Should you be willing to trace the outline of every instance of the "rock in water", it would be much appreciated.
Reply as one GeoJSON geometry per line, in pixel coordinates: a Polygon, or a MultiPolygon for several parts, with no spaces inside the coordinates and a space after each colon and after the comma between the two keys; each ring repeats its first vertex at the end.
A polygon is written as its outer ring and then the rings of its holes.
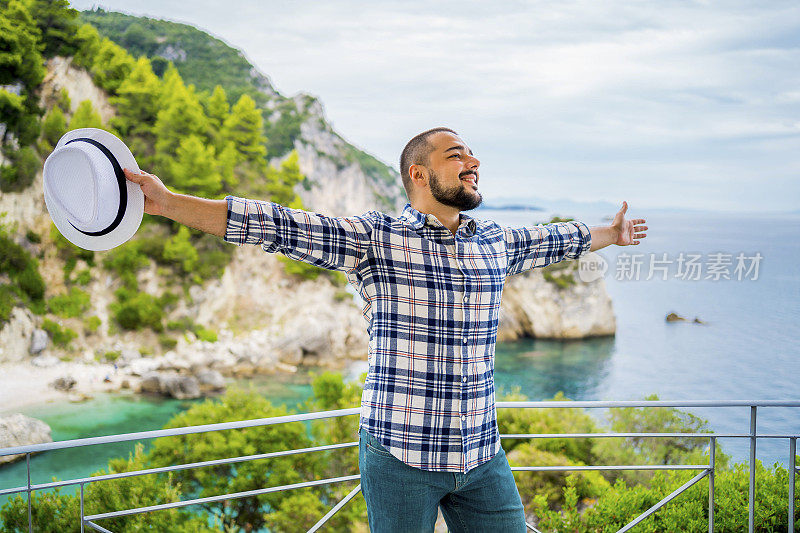
{"type": "Polygon", "coordinates": [[[172,373],[166,373],[150,372],[143,376],[141,383],[141,391],[145,392],[158,393],[182,400],[199,398],[201,395],[200,388],[197,378],[190,376],[184,376],[172,373]]]}
{"type": "MultiPolygon", "coordinates": [[[[0,418],[0,449],[4,448],[36,444],[48,442],[52,442],[51,429],[47,424],[37,419],[31,418],[21,414],[14,414],[6,417],[0,418]]],[[[25,457],[25,454],[0,456],[0,464],[12,462],[25,457]]]]}
{"type": "Polygon", "coordinates": [[[197,377],[201,390],[206,391],[223,391],[226,387],[224,379],[220,372],[213,370],[208,370],[197,373],[197,377]]]}

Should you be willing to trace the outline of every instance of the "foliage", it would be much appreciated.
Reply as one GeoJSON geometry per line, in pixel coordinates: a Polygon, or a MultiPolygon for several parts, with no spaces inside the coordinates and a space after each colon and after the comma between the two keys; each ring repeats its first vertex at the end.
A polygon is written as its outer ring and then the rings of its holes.
{"type": "Polygon", "coordinates": [[[67,327],[63,327],[57,323],[49,319],[44,319],[42,325],[42,329],[49,333],[54,343],[58,346],[65,348],[69,347],[70,342],[77,337],[77,333],[73,330],[67,327]]]}
{"type": "Polygon", "coordinates": [[[25,146],[17,150],[11,151],[7,151],[7,157],[10,161],[10,165],[0,168],[0,189],[4,192],[16,192],[21,191],[27,188],[32,184],[37,172],[41,166],[41,162],[34,149],[29,146],[25,146]]]}
{"type": "Polygon", "coordinates": [[[65,318],[78,317],[85,313],[90,307],[90,294],[76,287],[70,287],[68,293],[54,296],[47,302],[50,312],[65,318]]]}
{"type": "Polygon", "coordinates": [[[164,312],[162,302],[157,298],[143,291],[133,290],[124,286],[114,291],[117,301],[110,304],[109,308],[113,315],[114,319],[124,330],[137,330],[145,328],[150,328],[157,332],[163,331],[163,324],[164,312]]]}
{"type": "Polygon", "coordinates": [[[109,39],[105,38],[100,41],[93,58],[90,69],[92,73],[95,83],[107,91],[115,94],[125,79],[127,79],[133,70],[135,65],[135,60],[121,47],[109,39]]]}
{"type": "Polygon", "coordinates": [[[45,117],[42,123],[42,138],[40,142],[40,153],[47,154],[53,150],[59,140],[67,130],[67,125],[66,118],[60,106],[54,106],[45,117]]]}
{"type": "MultiPolygon", "coordinates": [[[[623,439],[621,443],[614,442],[610,439],[598,439],[593,446],[592,453],[600,463],[613,465],[632,464],[699,464],[709,439],[696,437],[643,438],[633,437],[623,439]]],[[[609,410],[609,420],[612,431],[634,433],[658,432],[669,433],[709,433],[706,420],[701,419],[689,413],[672,408],[616,408],[609,410]]],[[[628,471],[621,474],[611,474],[610,479],[614,480],[617,475],[622,475],[628,483],[645,483],[652,473],[628,471]]],[[[730,458],[717,446],[715,457],[719,467],[726,468],[730,458]]],[[[644,398],[649,401],[659,400],[656,394],[644,398]]]]}
{"type": "Polygon", "coordinates": [[[166,48],[170,46],[185,53],[185,59],[176,60],[175,66],[187,83],[195,85],[199,91],[210,93],[216,85],[221,85],[234,102],[243,94],[249,94],[260,106],[268,97],[257,90],[251,73],[252,67],[241,53],[223,42],[192,26],[168,21],[139,17],[96,9],[80,13],[80,19],[95,26],[102,35],[119,41],[133,57],[149,56],[154,64],[165,65],[166,48]]]}
{"type": "MultiPolygon", "coordinates": [[[[157,439],[151,453],[151,466],[161,466],[282,450],[290,446],[298,449],[312,444],[302,423],[289,423],[263,427],[187,435],[157,439]]],[[[176,478],[186,491],[199,497],[258,489],[267,486],[276,486],[314,479],[320,462],[312,453],[188,470],[176,472],[176,478]]],[[[176,416],[167,424],[167,428],[287,415],[285,407],[274,407],[263,397],[232,388],[219,400],[196,404],[187,411],[176,416]]],[[[220,517],[224,527],[237,525],[248,530],[256,530],[264,526],[264,513],[272,509],[281,511],[289,493],[279,492],[253,497],[205,504],[204,508],[213,515],[220,517]]]]}
{"type": "MultiPolygon", "coordinates": [[[[549,509],[543,496],[535,497],[534,510],[539,519],[538,530],[545,532],[573,531],[579,533],[611,532],[618,530],[694,476],[696,472],[674,471],[661,471],[654,475],[649,487],[641,485],[630,487],[621,478],[590,507],[583,512],[579,510],[579,498],[573,485],[564,488],[565,504],[561,512],[549,509]]],[[[639,524],[636,530],[646,533],[669,531],[703,531],[707,529],[708,513],[708,481],[702,480],[639,524]]],[[[756,508],[754,530],[759,533],[785,531],[788,512],[788,471],[776,463],[771,470],[756,461],[756,508]]],[[[732,470],[718,469],[715,478],[715,503],[714,530],[724,533],[747,530],[747,503],[749,468],[743,464],[737,464],[732,470]]],[[[796,490],[795,519],[800,519],[800,491],[796,490]]]]}
{"type": "MultiPolygon", "coordinates": [[[[124,509],[176,502],[180,500],[180,486],[174,483],[170,476],[159,476],[145,475],[91,483],[86,486],[85,514],[96,514],[124,509]]],[[[184,508],[166,510],[101,520],[100,525],[115,532],[128,533],[143,531],[167,531],[185,533],[219,531],[209,527],[207,522],[184,508]]],[[[52,492],[34,493],[32,508],[34,531],[48,533],[76,533],[81,530],[78,518],[80,514],[80,502],[77,496],[60,494],[59,489],[52,492]]],[[[27,503],[23,497],[17,496],[4,505],[0,513],[1,531],[5,533],[20,533],[28,531],[27,503]]],[[[128,459],[111,459],[108,464],[108,473],[119,473],[140,470],[146,467],[146,457],[141,444],[137,444],[135,451],[128,459]]],[[[94,476],[106,474],[105,470],[99,470],[94,476]]]]}
{"type": "Polygon", "coordinates": [[[27,146],[34,143],[39,134],[39,117],[41,113],[35,91],[46,75],[41,53],[45,46],[40,32],[29,10],[30,2],[12,0],[0,4],[0,85],[17,87],[10,91],[4,87],[0,92],[0,121],[6,124],[0,144],[5,148],[10,135],[15,136],[20,146],[27,146]]]}
{"type": "Polygon", "coordinates": [[[38,261],[23,247],[15,242],[12,236],[13,229],[0,223],[0,274],[8,275],[9,283],[0,282],[0,323],[9,319],[13,307],[20,304],[31,307],[35,312],[39,312],[42,306],[45,287],[44,282],[38,270],[38,261]]]}
{"type": "Polygon", "coordinates": [[[83,100],[79,105],[72,117],[69,124],[69,130],[72,130],[80,128],[103,128],[102,119],[97,111],[95,111],[90,100],[83,100]]]}
{"type": "Polygon", "coordinates": [[[178,264],[183,273],[188,274],[194,270],[199,258],[197,251],[191,243],[189,229],[185,226],[181,226],[176,234],[166,242],[163,251],[163,260],[178,264]]]}
{"type": "Polygon", "coordinates": [[[103,267],[114,272],[121,278],[126,287],[130,288],[134,288],[138,286],[136,279],[136,272],[141,269],[149,265],[150,261],[148,257],[141,252],[141,241],[131,240],[108,252],[103,261],[103,267]]]}
{"type": "Polygon", "coordinates": [[[282,155],[287,153],[294,149],[294,141],[300,137],[300,125],[307,120],[310,114],[307,110],[300,111],[293,99],[287,99],[276,103],[273,113],[274,121],[272,117],[265,127],[265,134],[268,140],[266,146],[268,154],[272,157],[282,155]]]}
{"type": "Polygon", "coordinates": [[[29,0],[28,4],[31,15],[40,32],[43,45],[42,54],[46,59],[57,55],[64,56],[71,56],[77,51],[80,42],[76,35],[78,26],[77,19],[78,12],[70,7],[68,0],[29,0]]]}
{"type": "Polygon", "coordinates": [[[101,319],[95,315],[84,318],[84,326],[85,330],[89,333],[95,333],[99,328],[102,323],[101,319]]]}

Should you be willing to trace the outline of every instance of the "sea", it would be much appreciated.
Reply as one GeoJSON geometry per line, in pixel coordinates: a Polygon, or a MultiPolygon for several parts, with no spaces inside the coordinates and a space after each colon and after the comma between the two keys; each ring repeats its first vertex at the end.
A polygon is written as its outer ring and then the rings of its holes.
{"type": "MultiPolygon", "coordinates": [[[[571,400],[640,400],[653,393],[663,400],[800,400],[800,245],[800,214],[741,214],[710,212],[628,211],[628,218],[646,218],[647,237],[637,246],[603,248],[594,262],[604,268],[585,275],[602,276],[612,301],[617,328],[615,336],[573,341],[523,340],[498,344],[496,352],[495,377],[499,393],[518,391],[532,400],[550,399],[560,391],[571,400]],[[685,317],[688,321],[667,322],[669,312],[685,317]]],[[[51,425],[53,440],[60,440],[159,429],[173,416],[189,407],[192,402],[123,395],[99,394],[87,402],[33,405],[21,411],[51,425]]],[[[106,467],[108,458],[126,456],[133,451],[133,442],[38,454],[31,461],[33,483],[88,475],[106,467]]],[[[275,402],[299,409],[311,394],[310,380],[315,369],[306,369],[293,376],[261,378],[238,384],[254,388],[275,402]]],[[[748,433],[750,426],[750,408],[744,407],[683,409],[707,421],[707,428],[719,433],[748,433]]],[[[759,407],[756,426],[759,433],[775,434],[800,433],[800,408],[759,407]]],[[[509,226],[544,223],[554,214],[546,211],[480,209],[471,214],[509,226]]],[[[788,440],[768,439],[757,442],[757,458],[766,465],[789,464],[788,440]]],[[[0,489],[27,483],[24,461],[0,468],[0,489]]],[[[720,445],[733,462],[745,462],[750,455],[747,439],[719,439],[720,445]]],[[[587,212],[568,213],[591,226],[608,224],[613,213],[587,212]]],[[[365,369],[365,362],[358,362],[346,372],[352,379],[365,369]]],[[[604,410],[591,410],[600,422],[608,413],[604,410]]]]}

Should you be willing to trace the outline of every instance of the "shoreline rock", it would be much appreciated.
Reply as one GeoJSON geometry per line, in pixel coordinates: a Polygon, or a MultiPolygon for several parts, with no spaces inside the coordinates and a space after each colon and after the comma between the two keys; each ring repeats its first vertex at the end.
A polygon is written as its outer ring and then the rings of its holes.
{"type": "MultiPolygon", "coordinates": [[[[0,417],[0,449],[5,448],[52,442],[51,429],[46,423],[40,420],[17,413],[4,417],[0,417]]],[[[24,458],[25,454],[0,456],[0,465],[10,463],[24,458]]]]}

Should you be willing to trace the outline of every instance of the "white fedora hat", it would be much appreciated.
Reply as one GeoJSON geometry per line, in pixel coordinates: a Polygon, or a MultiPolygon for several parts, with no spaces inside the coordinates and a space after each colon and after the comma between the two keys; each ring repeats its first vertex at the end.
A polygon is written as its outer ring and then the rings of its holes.
{"type": "Polygon", "coordinates": [[[54,223],[63,236],[79,247],[90,250],[99,251],[111,249],[129,240],[136,232],[142,221],[144,209],[144,196],[140,186],[127,180],[123,172],[124,167],[137,172],[139,168],[130,150],[120,139],[106,131],[94,128],[83,128],[67,132],[58,142],[54,150],[45,161],[43,171],[43,187],[46,206],[54,223]]]}

